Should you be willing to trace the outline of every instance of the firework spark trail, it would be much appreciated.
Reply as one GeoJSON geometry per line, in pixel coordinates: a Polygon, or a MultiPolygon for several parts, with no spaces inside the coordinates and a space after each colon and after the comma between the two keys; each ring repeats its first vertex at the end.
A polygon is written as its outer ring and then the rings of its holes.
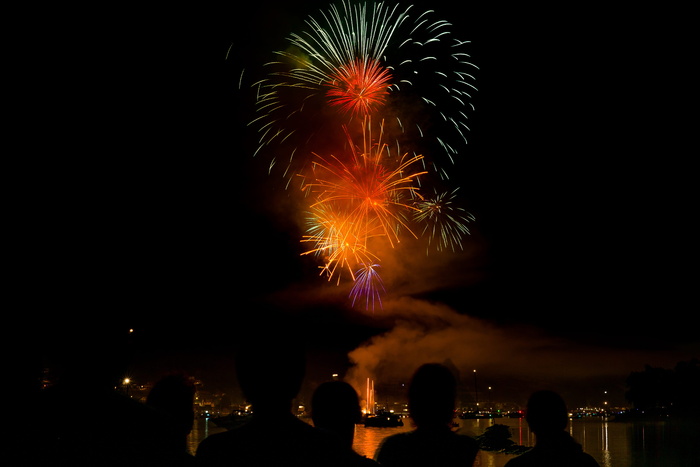
{"type": "Polygon", "coordinates": [[[308,161],[303,155],[314,150],[314,142],[342,124],[347,125],[352,117],[379,116],[393,121],[403,140],[413,145],[423,138],[415,153],[427,155],[423,165],[444,180],[449,178],[449,169],[467,141],[468,115],[473,108],[471,102],[475,67],[465,49],[470,43],[452,37],[451,24],[445,20],[435,19],[433,10],[418,13],[411,6],[404,8],[371,2],[353,5],[344,0],[339,6],[333,5],[308,19],[305,30],[289,35],[289,49],[276,52],[279,59],[268,63],[270,71],[267,77],[254,85],[258,93],[257,116],[249,125],[256,127],[260,136],[256,154],[268,149],[273,153],[271,167],[282,160],[284,178],[292,177],[303,170],[308,161]],[[421,117],[417,119],[399,110],[408,106],[421,117]],[[311,120],[318,123],[309,131],[299,131],[311,120]],[[335,116],[327,110],[337,108],[335,116]]]}
{"type": "Polygon", "coordinates": [[[379,264],[366,264],[362,263],[360,269],[355,274],[356,278],[350,293],[352,300],[352,305],[354,306],[358,298],[365,297],[365,308],[374,310],[377,304],[381,307],[382,303],[381,296],[385,291],[382,280],[377,270],[380,266],[379,264]]]}
{"type": "Polygon", "coordinates": [[[422,235],[427,235],[428,241],[428,249],[433,242],[439,252],[449,248],[455,252],[457,248],[462,249],[462,237],[470,233],[466,224],[475,219],[473,215],[453,204],[455,199],[458,187],[450,192],[436,193],[434,198],[426,198],[415,203],[418,211],[414,213],[414,221],[424,224],[422,235]]]}
{"type": "MultiPolygon", "coordinates": [[[[339,68],[358,59],[366,64],[371,61],[379,62],[395,32],[407,18],[408,9],[397,14],[398,4],[391,9],[385,9],[382,3],[376,4],[370,11],[370,17],[367,16],[367,4],[356,5],[353,9],[348,2],[343,2],[341,12],[334,4],[330,8],[330,13],[320,12],[324,20],[323,23],[311,18],[306,22],[311,31],[291,35],[290,42],[315,60],[319,64],[309,61],[306,68],[292,70],[288,75],[312,87],[322,83],[328,83],[339,68]]],[[[296,55],[285,52],[278,52],[281,56],[294,60],[296,55]]]]}
{"type": "Polygon", "coordinates": [[[333,75],[333,80],[329,85],[330,89],[327,93],[329,104],[339,106],[343,111],[358,115],[370,115],[373,109],[384,104],[389,91],[387,86],[391,79],[389,71],[383,68],[375,61],[364,61],[356,59],[346,65],[342,65],[337,73],[333,75]]]}
{"type": "Polygon", "coordinates": [[[422,156],[409,157],[405,155],[397,160],[388,157],[388,146],[382,143],[383,127],[380,127],[379,139],[375,143],[371,139],[371,121],[365,120],[363,133],[365,137],[363,151],[356,148],[349,133],[347,135],[350,145],[350,157],[347,163],[335,156],[328,158],[316,155],[319,160],[314,165],[314,180],[303,188],[315,194],[315,205],[337,206],[346,213],[350,224],[364,228],[378,224],[393,248],[400,241],[399,232],[404,229],[416,237],[404,219],[404,212],[417,210],[407,199],[422,198],[413,183],[414,179],[427,172],[417,172],[404,175],[413,164],[421,160],[422,156]]]}
{"type": "Polygon", "coordinates": [[[347,273],[354,282],[350,295],[354,306],[363,296],[366,308],[380,304],[384,287],[378,271],[381,265],[376,246],[398,247],[405,235],[418,238],[417,232],[439,251],[462,249],[462,238],[470,232],[465,225],[475,218],[456,204],[456,189],[438,193],[434,182],[444,185],[449,178],[449,170],[467,144],[468,120],[477,69],[465,48],[471,43],[453,38],[450,22],[435,18],[433,10],[419,12],[412,8],[371,2],[356,4],[344,0],[306,19],[305,29],[289,35],[287,49],[275,52],[277,59],[264,65],[269,72],[252,86],[256,93],[256,115],[248,125],[258,130],[258,146],[254,155],[263,153],[271,155],[270,172],[280,166],[288,188],[293,178],[298,181],[307,203],[307,229],[300,242],[310,247],[302,255],[314,255],[322,261],[321,274],[339,281],[347,273]],[[372,131],[372,118],[382,121],[376,138],[372,131]],[[436,196],[426,199],[418,189],[432,188],[436,196]],[[361,134],[362,145],[355,144],[361,134]],[[392,140],[391,150],[385,139],[392,140]]]}
{"type": "Polygon", "coordinates": [[[425,172],[411,172],[411,166],[421,160],[420,156],[398,158],[389,156],[387,145],[382,143],[383,125],[376,142],[372,137],[370,120],[366,119],[363,126],[363,148],[356,147],[350,135],[346,134],[349,145],[343,159],[336,156],[322,157],[317,154],[312,179],[304,188],[313,200],[307,218],[307,234],[302,239],[303,243],[309,242],[314,246],[303,254],[314,254],[323,258],[322,274],[327,274],[329,281],[335,275],[339,284],[341,272],[347,270],[355,283],[351,292],[354,303],[359,295],[366,295],[368,302],[372,297],[372,303],[381,302],[379,295],[384,290],[377,272],[379,258],[368,245],[372,239],[385,240],[393,249],[399,243],[404,232],[416,237],[408,223],[408,213],[418,209],[412,205],[414,199],[422,199],[413,181],[425,172]]]}
{"type": "Polygon", "coordinates": [[[329,280],[335,275],[339,284],[342,270],[347,269],[350,273],[353,280],[356,280],[353,272],[356,264],[379,260],[367,249],[367,240],[373,236],[371,229],[359,229],[336,209],[322,204],[317,204],[311,208],[307,221],[309,234],[302,237],[302,242],[312,242],[313,248],[301,254],[303,255],[313,254],[322,258],[324,264],[321,268],[321,275],[326,274],[329,280]]]}

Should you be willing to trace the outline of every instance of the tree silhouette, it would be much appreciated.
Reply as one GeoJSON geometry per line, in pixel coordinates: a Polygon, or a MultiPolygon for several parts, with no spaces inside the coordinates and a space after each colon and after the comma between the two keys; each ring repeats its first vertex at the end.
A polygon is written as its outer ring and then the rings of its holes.
{"type": "Polygon", "coordinates": [[[700,392],[700,360],[694,359],[686,362],[679,362],[673,370],[653,367],[646,365],[643,372],[632,372],[627,379],[628,390],[625,395],[627,399],[635,409],[647,411],[662,411],[666,413],[698,413],[700,409],[700,402],[697,396],[700,392]]]}

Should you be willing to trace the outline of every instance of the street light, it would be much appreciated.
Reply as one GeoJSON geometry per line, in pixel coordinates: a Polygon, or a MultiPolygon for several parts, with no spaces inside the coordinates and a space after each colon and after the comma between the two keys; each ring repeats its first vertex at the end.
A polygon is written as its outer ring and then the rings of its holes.
{"type": "Polygon", "coordinates": [[[124,392],[128,397],[132,397],[130,395],[130,385],[131,381],[130,378],[126,377],[125,377],[122,382],[122,384],[124,388],[124,392]]]}
{"type": "Polygon", "coordinates": [[[606,389],[604,392],[604,399],[605,399],[603,403],[604,405],[604,409],[607,413],[608,404],[607,397],[608,392],[606,389]]]}

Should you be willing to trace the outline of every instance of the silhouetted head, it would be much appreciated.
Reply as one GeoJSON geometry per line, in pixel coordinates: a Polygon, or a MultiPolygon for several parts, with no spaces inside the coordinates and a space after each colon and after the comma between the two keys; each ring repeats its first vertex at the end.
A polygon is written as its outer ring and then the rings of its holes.
{"type": "Polygon", "coordinates": [[[357,392],[350,384],[340,381],[324,382],[316,388],[312,398],[312,419],[315,426],[335,433],[351,446],[354,434],[354,427],[361,419],[361,411],[357,392]]]}
{"type": "Polygon", "coordinates": [[[531,430],[536,434],[547,434],[561,431],[566,428],[568,421],[568,411],[565,403],[560,395],[552,391],[542,390],[534,393],[529,397],[526,414],[526,419],[531,430]]]}
{"type": "Polygon", "coordinates": [[[291,403],[298,393],[305,374],[306,360],[304,347],[295,331],[294,324],[277,312],[259,310],[265,319],[258,320],[252,327],[245,328],[244,335],[238,336],[235,364],[239,383],[246,400],[252,404],[255,413],[284,410],[290,412],[291,403]]]}
{"type": "Polygon", "coordinates": [[[194,416],[193,406],[195,390],[194,384],[184,374],[175,374],[166,376],[156,383],[148,394],[146,402],[147,404],[167,416],[172,422],[178,434],[185,435],[189,434],[193,426],[194,416]]]}
{"type": "Polygon", "coordinates": [[[452,420],[454,414],[456,391],[456,379],[452,372],[445,366],[438,364],[424,364],[415,372],[409,387],[409,409],[411,416],[418,427],[425,427],[429,428],[447,426],[452,420]]]}

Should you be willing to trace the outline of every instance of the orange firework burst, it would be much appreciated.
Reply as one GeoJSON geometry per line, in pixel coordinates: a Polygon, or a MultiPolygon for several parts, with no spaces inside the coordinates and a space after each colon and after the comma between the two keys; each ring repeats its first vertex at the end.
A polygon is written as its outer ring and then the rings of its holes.
{"type": "Polygon", "coordinates": [[[323,257],[324,265],[321,269],[331,277],[336,273],[337,268],[347,269],[355,281],[355,268],[359,265],[375,264],[379,259],[370,249],[369,240],[373,238],[385,238],[393,248],[398,243],[402,232],[407,232],[416,237],[408,225],[408,213],[417,210],[412,204],[412,199],[421,198],[413,183],[415,178],[427,172],[410,173],[410,168],[414,163],[421,160],[423,156],[389,158],[387,145],[381,143],[381,131],[379,142],[373,143],[369,130],[370,126],[366,120],[364,127],[365,144],[363,151],[356,147],[349,136],[350,150],[346,158],[316,156],[318,160],[314,164],[313,181],[303,187],[314,197],[309,213],[307,234],[301,242],[312,242],[315,247],[303,254],[314,253],[323,257]]]}
{"type": "Polygon", "coordinates": [[[355,147],[349,134],[350,156],[347,163],[336,156],[324,157],[316,154],[317,160],[314,164],[314,182],[307,184],[304,189],[313,192],[317,201],[315,205],[334,205],[335,209],[346,213],[353,225],[362,226],[365,231],[380,229],[382,235],[387,237],[392,247],[399,241],[399,233],[403,228],[414,236],[405,219],[405,212],[418,210],[405,200],[419,198],[418,189],[412,184],[415,178],[426,173],[426,171],[406,174],[412,164],[423,159],[420,155],[411,157],[391,158],[388,154],[388,145],[381,143],[381,130],[379,142],[373,143],[369,129],[370,126],[366,120],[363,129],[365,137],[364,150],[355,147]]]}
{"type": "MultiPolygon", "coordinates": [[[[304,28],[289,35],[287,46],[275,52],[275,58],[264,65],[267,72],[249,83],[254,92],[256,116],[247,124],[257,130],[256,154],[269,156],[269,171],[278,170],[287,181],[286,190],[296,180],[304,195],[306,230],[301,240],[306,255],[316,257],[322,276],[338,280],[352,278],[352,304],[364,302],[367,308],[380,304],[384,288],[379,273],[386,266],[378,256],[407,242],[414,248],[413,238],[426,237],[428,245],[441,252],[460,249],[473,216],[457,205],[448,172],[466,148],[469,113],[475,109],[471,103],[477,67],[468,53],[469,42],[453,37],[450,22],[434,17],[434,10],[416,11],[415,7],[383,2],[340,0],[306,19],[304,28]],[[372,135],[371,119],[385,118],[388,126],[380,125],[378,135],[372,135]],[[432,189],[436,196],[425,195],[424,188],[432,189]],[[392,147],[382,142],[384,136],[392,147]]],[[[239,89],[245,78],[240,74],[239,89]]]]}
{"type": "Polygon", "coordinates": [[[352,113],[356,115],[367,115],[371,113],[385,102],[392,77],[388,70],[380,65],[376,60],[368,59],[355,59],[349,63],[338,67],[338,71],[331,76],[332,80],[328,85],[330,89],[326,94],[331,105],[339,106],[343,111],[352,113]]]}
{"type": "Polygon", "coordinates": [[[323,203],[318,203],[311,207],[308,219],[308,234],[302,238],[301,242],[310,242],[315,246],[302,255],[313,254],[322,258],[321,274],[327,274],[329,278],[336,276],[339,283],[342,270],[347,270],[355,281],[354,269],[356,265],[378,259],[367,249],[367,240],[372,236],[371,229],[366,224],[363,228],[354,224],[347,214],[323,203]]]}

